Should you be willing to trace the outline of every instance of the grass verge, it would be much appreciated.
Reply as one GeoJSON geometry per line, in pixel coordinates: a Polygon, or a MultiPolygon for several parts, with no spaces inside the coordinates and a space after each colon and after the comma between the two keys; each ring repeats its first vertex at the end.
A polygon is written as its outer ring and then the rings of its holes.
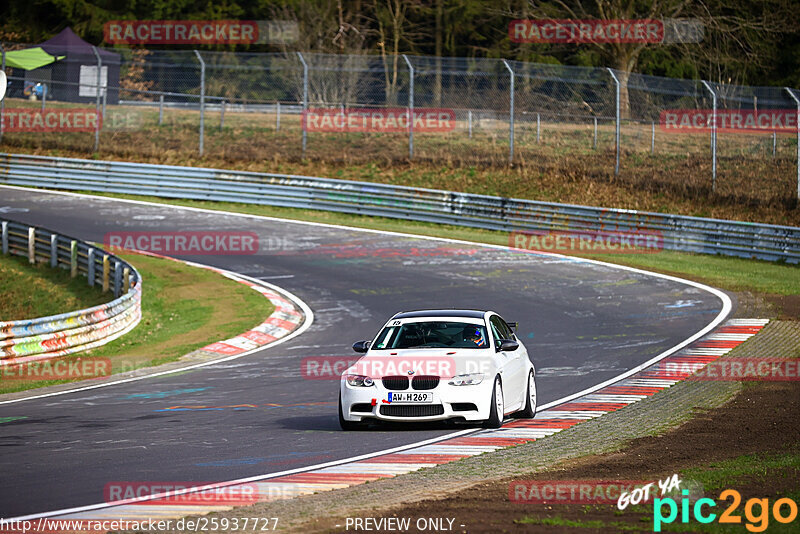
{"type": "Polygon", "coordinates": [[[0,321],[14,321],[54,315],[75,310],[89,308],[109,301],[109,295],[104,293],[97,287],[89,287],[85,278],[71,278],[68,271],[61,269],[53,269],[44,264],[31,265],[25,257],[8,255],[0,255],[0,321]]]}
{"type": "MultiPolygon", "coordinates": [[[[66,357],[67,360],[90,357],[110,359],[112,374],[124,372],[177,360],[180,356],[219,340],[228,338],[247,330],[260,323],[272,313],[274,306],[260,294],[245,286],[209,270],[193,267],[172,260],[132,254],[120,254],[125,260],[137,267],[143,278],[142,320],[136,328],[124,336],[96,349],[66,357]]],[[[0,394],[70,382],[66,380],[0,380],[0,394]]],[[[100,302],[109,300],[109,295],[105,293],[100,302]]]]}

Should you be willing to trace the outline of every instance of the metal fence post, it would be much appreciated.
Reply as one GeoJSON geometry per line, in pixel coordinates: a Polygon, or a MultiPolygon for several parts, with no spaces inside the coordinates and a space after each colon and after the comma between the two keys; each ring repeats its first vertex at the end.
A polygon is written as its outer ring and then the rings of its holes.
{"type": "Polygon", "coordinates": [[[537,145],[540,141],[540,113],[537,113],[537,117],[536,128],[537,126],[536,135],[536,139],[537,145]]]}
{"type": "Polygon", "coordinates": [[[472,111],[468,109],[468,133],[470,140],[472,137],[472,111]]]}
{"type": "Polygon", "coordinates": [[[35,249],[36,229],[33,227],[28,227],[28,259],[30,264],[35,264],[35,249]]]}
{"type": "Polygon", "coordinates": [[[58,267],[58,251],[57,238],[58,238],[57,234],[50,234],[50,267],[58,267]]]}
{"type": "Polygon", "coordinates": [[[510,74],[510,89],[509,124],[509,162],[513,164],[514,152],[514,89],[515,75],[513,70],[504,58],[503,63],[510,74]]]}
{"type": "Polygon", "coordinates": [[[607,68],[607,70],[611,76],[615,84],[615,149],[616,153],[615,160],[615,175],[619,175],[620,165],[620,84],[619,80],[611,68],[607,68]]]}
{"type": "Polygon", "coordinates": [[[104,254],[102,261],[102,269],[103,267],[102,276],[102,292],[108,292],[110,287],[109,283],[110,267],[110,258],[108,254],[104,254]]]}
{"type": "Polygon", "coordinates": [[[193,50],[200,64],[201,69],[200,92],[200,116],[199,120],[200,124],[199,129],[199,155],[202,156],[204,152],[204,118],[205,96],[205,63],[197,50],[193,50]]]}
{"type": "Polygon", "coordinates": [[[221,132],[222,131],[224,127],[224,122],[225,112],[226,102],[224,98],[221,102],[221,107],[220,124],[219,128],[221,132]]]}
{"type": "Polygon", "coordinates": [[[596,117],[594,117],[593,120],[594,125],[593,134],[593,144],[592,148],[594,151],[597,147],[598,122],[596,117]]]}
{"type": "Polygon", "coordinates": [[[712,96],[712,100],[713,104],[712,111],[711,139],[712,161],[712,192],[716,192],[717,166],[717,95],[708,82],[701,80],[702,83],[712,96]]]}
{"type": "Polygon", "coordinates": [[[654,154],[655,148],[655,125],[654,120],[651,124],[651,154],[654,154]]]}
{"type": "Polygon", "coordinates": [[[114,261],[114,269],[113,292],[114,296],[117,297],[119,296],[121,291],[122,277],[122,266],[120,261],[114,261]]]}
{"type": "Polygon", "coordinates": [[[409,89],[408,106],[409,110],[408,114],[409,134],[409,159],[413,159],[413,151],[414,147],[413,138],[414,104],[414,69],[411,63],[404,53],[402,56],[408,66],[409,72],[409,89]]]}
{"type": "Polygon", "coordinates": [[[100,96],[101,82],[102,60],[97,48],[93,46],[92,48],[97,61],[96,93],[96,106],[95,129],[95,135],[94,152],[98,152],[99,148],[100,123],[101,119],[100,110],[100,96]]]}
{"type": "Polygon", "coordinates": [[[95,250],[94,248],[89,248],[87,255],[87,277],[89,286],[94,286],[95,284],[96,273],[95,250]]]}
{"type": "Polygon", "coordinates": [[[796,105],[796,109],[797,117],[796,115],[797,138],[797,197],[800,201],[800,100],[789,87],[783,88],[788,92],[791,98],[795,101],[796,105]]]}
{"type": "Polygon", "coordinates": [[[162,93],[159,97],[159,109],[158,124],[160,127],[163,123],[164,100],[164,96],[162,93]]]}
{"type": "Polygon", "coordinates": [[[276,131],[280,131],[281,110],[280,102],[279,100],[276,104],[276,131]]]}
{"type": "Polygon", "coordinates": [[[1,231],[2,251],[3,254],[8,254],[9,250],[8,233],[8,222],[3,220],[0,224],[1,231]]]}
{"type": "Polygon", "coordinates": [[[43,91],[42,94],[41,108],[41,112],[44,113],[45,112],[46,102],[47,91],[47,87],[44,83],[42,86],[43,91]]]}
{"type": "Polygon", "coordinates": [[[77,240],[70,240],[70,276],[73,278],[77,277],[78,271],[78,244],[77,240]]]}
{"type": "Polygon", "coordinates": [[[298,50],[297,54],[303,66],[303,98],[301,122],[302,136],[302,154],[304,158],[306,153],[307,139],[306,118],[306,114],[308,107],[308,66],[302,54],[298,50]]]}

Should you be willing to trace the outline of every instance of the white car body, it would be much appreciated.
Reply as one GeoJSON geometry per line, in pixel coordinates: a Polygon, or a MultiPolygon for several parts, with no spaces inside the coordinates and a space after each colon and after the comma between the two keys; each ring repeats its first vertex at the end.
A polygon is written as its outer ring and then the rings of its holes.
{"type": "Polygon", "coordinates": [[[469,422],[488,422],[493,415],[501,422],[506,415],[525,410],[530,396],[527,415],[532,417],[536,406],[535,370],[524,345],[517,339],[509,325],[496,312],[465,310],[423,310],[398,313],[388,321],[371,342],[358,342],[354,346],[368,347],[365,355],[343,373],[340,383],[340,422],[343,428],[352,429],[362,422],[374,421],[409,422],[436,421],[453,419],[469,422]],[[393,328],[398,328],[394,343],[399,344],[403,332],[416,331],[436,335],[439,341],[412,348],[393,348],[384,346],[391,337],[393,328]],[[464,333],[476,328],[475,339],[451,341],[459,336],[446,337],[443,333],[456,331],[462,323],[464,333]],[[482,345],[457,348],[438,346],[446,343],[467,344],[471,343],[482,345]],[[483,339],[477,332],[482,326],[489,339],[483,339]],[[501,391],[493,396],[496,379],[500,384],[501,391]],[[499,350],[503,339],[507,340],[506,350],[499,350]],[[431,325],[442,328],[424,330],[431,325]],[[478,384],[476,375],[484,375],[478,384]],[[501,399],[498,407],[496,397],[501,399]]]}

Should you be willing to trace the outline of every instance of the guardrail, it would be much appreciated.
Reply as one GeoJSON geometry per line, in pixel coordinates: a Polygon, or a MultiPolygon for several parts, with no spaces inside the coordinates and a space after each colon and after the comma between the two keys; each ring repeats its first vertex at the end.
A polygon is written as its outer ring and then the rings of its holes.
{"type": "Polygon", "coordinates": [[[22,360],[45,359],[90,349],[107,343],[131,330],[141,319],[141,277],[135,268],[123,260],[85,242],[47,230],[0,218],[2,233],[2,253],[27,257],[30,263],[49,262],[50,266],[69,269],[72,277],[86,276],[89,286],[101,285],[104,291],[113,291],[115,300],[90,308],[57,315],[27,320],[0,322],[0,365],[12,364],[22,360]]]}
{"type": "Polygon", "coordinates": [[[659,232],[665,249],[708,254],[718,254],[792,263],[800,263],[800,228],[725,220],[544,202],[401,186],[313,177],[186,167],[11,154],[0,154],[0,183],[51,188],[134,194],[174,198],[237,202],[330,211],[455,225],[503,231],[659,232]]]}

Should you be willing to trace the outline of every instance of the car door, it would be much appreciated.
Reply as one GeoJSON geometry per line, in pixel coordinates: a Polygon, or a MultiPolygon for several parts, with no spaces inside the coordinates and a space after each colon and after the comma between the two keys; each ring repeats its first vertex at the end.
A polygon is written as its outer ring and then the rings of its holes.
{"type": "MultiPolygon", "coordinates": [[[[525,381],[527,378],[524,373],[526,369],[521,355],[522,349],[519,348],[513,351],[507,351],[500,353],[500,357],[503,362],[503,371],[504,395],[506,399],[506,405],[507,409],[512,407],[517,409],[524,400],[526,395],[525,391],[526,387],[525,381]]],[[[492,334],[495,340],[495,346],[498,347],[500,339],[514,339],[513,334],[503,319],[497,315],[492,315],[490,319],[492,334]]]]}

